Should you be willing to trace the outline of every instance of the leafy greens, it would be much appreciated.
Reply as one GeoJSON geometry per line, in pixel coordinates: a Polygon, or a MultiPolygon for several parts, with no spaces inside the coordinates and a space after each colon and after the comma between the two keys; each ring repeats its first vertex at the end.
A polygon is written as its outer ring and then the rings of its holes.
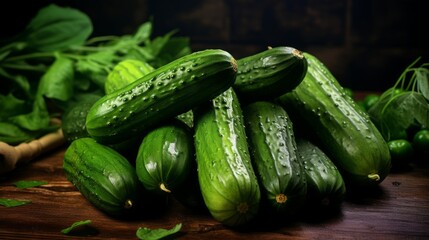
{"type": "Polygon", "coordinates": [[[405,69],[393,87],[382,93],[378,102],[367,111],[369,115],[386,140],[396,139],[406,135],[407,130],[413,126],[422,127],[429,127],[429,68],[428,70],[429,63],[424,63],[417,67],[413,67],[421,59],[419,58],[405,69]]]}
{"type": "Polygon", "coordinates": [[[90,38],[93,28],[91,20],[86,14],[76,9],[51,4],[40,10],[20,34],[0,43],[0,80],[2,84],[0,91],[0,127],[0,140],[13,145],[32,140],[54,130],[59,127],[51,124],[51,118],[60,117],[63,112],[77,102],[78,99],[83,99],[87,96],[104,95],[104,83],[108,74],[116,64],[125,59],[135,59],[144,61],[156,68],[191,52],[189,45],[189,39],[184,37],[172,37],[177,31],[172,31],[164,35],[151,39],[152,31],[152,21],[142,23],[134,34],[119,36],[97,36],[90,38]]]}

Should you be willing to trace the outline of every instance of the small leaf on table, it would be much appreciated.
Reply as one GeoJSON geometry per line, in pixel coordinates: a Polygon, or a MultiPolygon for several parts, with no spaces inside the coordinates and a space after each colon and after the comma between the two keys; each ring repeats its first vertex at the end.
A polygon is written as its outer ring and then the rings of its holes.
{"type": "Polygon", "coordinates": [[[150,240],[154,240],[161,239],[165,237],[169,236],[178,232],[179,232],[182,226],[181,222],[180,224],[176,224],[173,228],[169,229],[157,228],[159,229],[152,229],[144,227],[139,228],[136,233],[136,235],[139,239],[150,240]]]}
{"type": "Polygon", "coordinates": [[[29,200],[22,200],[14,199],[4,198],[0,198],[0,205],[7,207],[15,207],[25,205],[32,202],[29,200]]]}
{"type": "Polygon", "coordinates": [[[22,189],[35,187],[47,184],[48,183],[47,181],[29,180],[22,180],[13,183],[17,188],[21,188],[22,189]]]}

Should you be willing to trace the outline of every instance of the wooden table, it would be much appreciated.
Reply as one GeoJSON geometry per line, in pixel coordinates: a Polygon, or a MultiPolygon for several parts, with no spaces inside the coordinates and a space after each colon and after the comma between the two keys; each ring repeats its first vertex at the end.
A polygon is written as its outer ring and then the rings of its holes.
{"type": "Polygon", "coordinates": [[[317,215],[282,221],[278,219],[274,221],[261,220],[244,229],[231,229],[220,224],[214,220],[206,212],[196,212],[183,206],[173,199],[168,204],[165,210],[157,216],[144,217],[134,220],[121,220],[108,217],[93,207],[75,188],[71,183],[66,180],[62,167],[65,146],[39,158],[31,163],[0,179],[0,197],[7,198],[32,200],[30,204],[18,207],[8,208],[0,206],[0,239],[74,239],[78,238],[99,239],[136,239],[135,233],[139,227],[160,228],[170,228],[178,223],[182,223],[182,229],[175,237],[182,239],[316,239],[429,239],[429,167],[414,167],[408,171],[400,173],[392,173],[383,181],[378,189],[359,193],[355,193],[344,202],[340,213],[331,215],[317,215]],[[60,231],[75,222],[90,219],[91,236],[84,237],[68,236],[63,235],[60,231]],[[48,181],[47,185],[25,189],[18,189],[12,183],[19,180],[41,180],[48,181]]]}

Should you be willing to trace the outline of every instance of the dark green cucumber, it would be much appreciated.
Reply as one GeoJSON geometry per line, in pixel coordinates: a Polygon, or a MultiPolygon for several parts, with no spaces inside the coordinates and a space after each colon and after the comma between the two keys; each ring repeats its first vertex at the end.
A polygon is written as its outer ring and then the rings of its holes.
{"type": "Polygon", "coordinates": [[[144,137],[139,148],[136,160],[136,170],[138,178],[147,190],[158,193],[162,192],[167,193],[174,192],[184,181],[189,175],[192,162],[195,161],[193,136],[191,131],[187,125],[179,120],[175,120],[157,127],[149,131],[144,137]]]}
{"type": "Polygon", "coordinates": [[[293,125],[286,111],[279,105],[275,103],[264,101],[257,101],[246,106],[243,111],[252,159],[259,181],[269,207],[279,213],[290,215],[294,214],[301,208],[306,197],[306,192],[307,188],[305,175],[302,166],[298,160],[297,148],[294,134],[293,125]]]}
{"type": "Polygon", "coordinates": [[[315,208],[324,207],[322,208],[332,209],[340,207],[345,197],[346,191],[346,186],[341,174],[336,166],[320,148],[308,140],[299,137],[296,141],[300,160],[304,167],[304,171],[307,181],[307,196],[308,206],[315,208]]]}
{"type": "Polygon", "coordinates": [[[215,49],[211,49],[193,53],[180,58],[153,71],[125,87],[103,97],[93,105],[88,114],[86,124],[88,133],[98,141],[105,143],[119,142],[137,135],[162,121],[183,113],[215,97],[230,87],[235,80],[237,66],[234,58],[226,51],[215,49]]]}
{"type": "Polygon", "coordinates": [[[260,191],[257,179],[254,171],[252,167],[244,126],[242,111],[236,95],[232,88],[231,88],[214,98],[211,106],[202,107],[195,112],[195,133],[194,137],[195,143],[199,182],[204,201],[211,215],[218,221],[229,226],[233,226],[244,225],[254,218],[259,209],[260,197],[260,191]]]}
{"type": "Polygon", "coordinates": [[[307,70],[307,62],[303,54],[295,48],[282,46],[282,47],[269,48],[268,50],[237,60],[238,68],[237,77],[233,86],[240,100],[248,100],[252,101],[261,100],[271,100],[292,90],[303,80],[307,70]]]}
{"type": "Polygon", "coordinates": [[[79,138],[86,137],[90,137],[86,129],[86,117],[89,110],[94,103],[86,102],[74,106],[67,110],[62,117],[62,130],[65,138],[67,142],[71,142],[79,138]]]}
{"type": "Polygon", "coordinates": [[[138,208],[141,199],[139,194],[142,194],[142,188],[137,176],[134,168],[122,155],[110,148],[100,144],[91,138],[79,138],[71,143],[65,152],[63,166],[67,179],[76,186],[83,196],[87,198],[93,205],[108,214],[117,216],[131,214],[138,208]]]}
{"type": "Polygon", "coordinates": [[[310,134],[315,136],[320,144],[321,149],[325,152],[341,171],[343,177],[346,182],[354,185],[367,186],[377,185],[383,181],[390,171],[391,164],[388,146],[378,130],[370,120],[368,116],[346,93],[344,89],[325,66],[315,57],[307,53],[304,53],[308,62],[308,72],[302,83],[291,92],[280,97],[279,100],[291,116],[296,116],[296,122],[306,123],[302,126],[310,134]]]}
{"type": "Polygon", "coordinates": [[[179,120],[183,122],[191,128],[193,128],[194,124],[194,120],[192,119],[194,119],[193,112],[194,111],[190,110],[177,116],[175,117],[179,120]]]}
{"type": "Polygon", "coordinates": [[[64,136],[67,142],[71,143],[74,140],[84,137],[90,137],[86,129],[86,118],[89,111],[92,106],[99,98],[98,96],[93,96],[95,97],[90,97],[84,100],[79,101],[75,104],[69,107],[64,113],[61,118],[62,122],[61,125],[64,136]]]}
{"type": "Polygon", "coordinates": [[[145,75],[153,71],[154,69],[152,66],[145,62],[139,60],[133,59],[127,59],[122,61],[115,65],[111,72],[109,73],[105,82],[105,94],[109,94],[135,81],[145,75]]]}

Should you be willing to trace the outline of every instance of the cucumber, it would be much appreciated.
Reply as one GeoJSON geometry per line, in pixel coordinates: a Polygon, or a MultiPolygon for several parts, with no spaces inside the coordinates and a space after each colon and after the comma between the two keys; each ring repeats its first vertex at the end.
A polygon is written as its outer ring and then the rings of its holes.
{"type": "Polygon", "coordinates": [[[214,219],[228,226],[238,226],[243,225],[252,220],[259,211],[260,195],[260,191],[257,179],[252,166],[244,126],[242,111],[236,95],[232,88],[230,88],[213,99],[211,105],[198,108],[194,113],[195,121],[195,131],[194,140],[198,170],[198,177],[203,198],[208,210],[214,219]]]}
{"type": "Polygon", "coordinates": [[[236,80],[233,86],[241,101],[272,100],[294,89],[303,79],[307,70],[307,62],[303,54],[298,50],[294,48],[285,46],[270,48],[262,52],[237,60],[238,70],[236,80]]]}
{"type": "Polygon", "coordinates": [[[235,80],[237,66],[235,60],[228,52],[217,49],[209,49],[190,54],[180,58],[153,71],[125,87],[103,97],[93,105],[88,114],[86,121],[87,130],[91,137],[103,143],[115,143],[139,135],[144,131],[167,119],[183,113],[215,97],[230,87],[235,80]]]}
{"type": "Polygon", "coordinates": [[[65,152],[63,164],[64,171],[67,178],[81,193],[85,197],[96,207],[106,213],[113,216],[119,216],[132,214],[135,210],[140,208],[138,204],[142,204],[141,194],[143,189],[138,179],[134,168],[122,155],[110,148],[100,144],[91,138],[79,138],[71,143],[65,152]]]}
{"type": "Polygon", "coordinates": [[[253,164],[259,180],[260,185],[269,208],[275,212],[284,215],[293,215],[302,207],[306,197],[307,186],[303,168],[298,158],[297,148],[294,134],[293,125],[286,111],[278,104],[265,101],[258,101],[247,105],[244,109],[244,117],[246,125],[246,132],[249,139],[249,143],[253,164]]]}
{"type": "Polygon", "coordinates": [[[79,138],[86,137],[90,137],[86,129],[86,117],[90,109],[96,100],[90,101],[81,102],[71,107],[65,111],[62,117],[62,123],[61,125],[65,140],[69,143],[79,138]]]}
{"type": "Polygon", "coordinates": [[[307,181],[307,198],[308,206],[313,209],[338,209],[345,198],[346,190],[346,186],[341,174],[336,166],[322,150],[316,145],[306,139],[299,138],[296,140],[299,157],[304,167],[304,171],[307,181]]]}
{"type": "Polygon", "coordinates": [[[297,118],[292,121],[303,123],[303,127],[309,135],[314,135],[316,142],[335,164],[339,168],[346,183],[357,186],[375,186],[382,182],[390,171],[391,163],[389,151],[387,144],[378,130],[370,120],[368,116],[355,102],[352,98],[347,95],[344,89],[327,68],[314,56],[308,53],[304,53],[308,63],[308,69],[307,74],[303,81],[291,92],[281,96],[278,100],[290,115],[297,118]]]}
{"type": "Polygon", "coordinates": [[[139,179],[144,187],[151,192],[160,193],[170,193],[175,191],[184,181],[189,175],[192,162],[195,161],[194,154],[194,145],[192,132],[186,124],[178,120],[174,119],[175,120],[150,130],[144,137],[139,148],[136,160],[136,171],[139,179]]]}
{"type": "Polygon", "coordinates": [[[179,116],[176,116],[177,119],[183,122],[188,126],[191,128],[193,128],[194,124],[194,120],[192,119],[194,119],[193,112],[194,111],[190,110],[186,112],[178,115],[179,116]]]}
{"type": "Polygon", "coordinates": [[[152,66],[145,62],[139,60],[133,59],[125,59],[114,66],[112,70],[108,75],[105,84],[105,94],[109,94],[133,82],[154,70],[152,66]]]}

